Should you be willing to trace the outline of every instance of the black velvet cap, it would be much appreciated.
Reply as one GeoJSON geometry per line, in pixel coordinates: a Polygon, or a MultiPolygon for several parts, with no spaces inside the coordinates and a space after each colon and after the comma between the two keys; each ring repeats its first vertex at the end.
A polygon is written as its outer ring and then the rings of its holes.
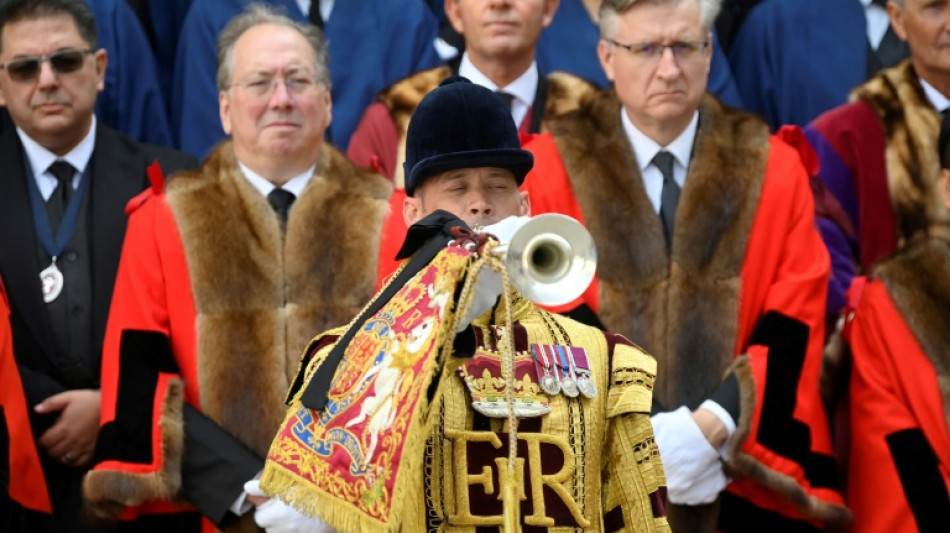
{"type": "Polygon", "coordinates": [[[461,77],[452,77],[443,81],[440,86],[424,97],[413,114],[408,127],[404,167],[406,191],[412,197],[416,188],[431,176],[445,171],[463,168],[490,167],[503,168],[512,171],[519,186],[533,165],[533,155],[521,148],[518,133],[509,111],[499,97],[490,90],[461,77]]]}

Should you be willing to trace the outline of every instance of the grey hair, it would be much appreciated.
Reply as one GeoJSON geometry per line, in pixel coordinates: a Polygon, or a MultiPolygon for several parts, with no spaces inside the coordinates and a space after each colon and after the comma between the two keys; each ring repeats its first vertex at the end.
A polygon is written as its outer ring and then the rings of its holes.
{"type": "Polygon", "coordinates": [[[322,31],[312,24],[295,21],[271,7],[264,4],[256,3],[249,5],[245,11],[231,20],[218,36],[218,53],[217,86],[220,92],[230,89],[233,69],[235,43],[245,32],[258,25],[269,24],[291,28],[301,33],[310,45],[314,52],[316,78],[317,82],[326,86],[329,82],[328,57],[326,42],[322,31]]]}
{"type": "Polygon", "coordinates": [[[700,20],[705,32],[711,31],[716,18],[721,10],[722,0],[603,0],[599,11],[600,27],[600,33],[602,37],[606,37],[614,22],[616,16],[624,13],[638,4],[654,4],[658,5],[673,4],[678,4],[684,1],[694,1],[698,3],[700,10],[700,20]]]}

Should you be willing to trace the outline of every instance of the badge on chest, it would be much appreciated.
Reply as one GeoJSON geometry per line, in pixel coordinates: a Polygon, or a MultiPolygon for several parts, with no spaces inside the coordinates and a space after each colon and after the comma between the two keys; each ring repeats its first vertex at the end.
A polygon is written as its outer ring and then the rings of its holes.
{"type": "MultiPolygon", "coordinates": [[[[598,391],[592,379],[588,357],[584,348],[549,344],[530,344],[530,352],[516,352],[514,363],[514,384],[513,405],[515,416],[522,418],[542,416],[550,413],[550,398],[561,393],[570,398],[576,398],[581,395],[587,398],[594,398],[598,391]]],[[[502,357],[497,351],[479,348],[473,357],[459,368],[459,373],[471,395],[473,410],[492,418],[504,418],[508,416],[507,385],[502,372],[502,357]]]]}

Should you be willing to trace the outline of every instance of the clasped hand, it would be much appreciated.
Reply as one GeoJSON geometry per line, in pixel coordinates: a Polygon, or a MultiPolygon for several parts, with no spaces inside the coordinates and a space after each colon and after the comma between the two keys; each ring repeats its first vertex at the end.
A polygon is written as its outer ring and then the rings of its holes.
{"type": "Polygon", "coordinates": [[[667,482],[668,498],[671,503],[686,505],[699,505],[713,502],[729,482],[723,471],[719,453],[705,436],[688,408],[684,406],[674,411],[661,413],[651,417],[654,429],[655,438],[662,460],[667,482]]]}

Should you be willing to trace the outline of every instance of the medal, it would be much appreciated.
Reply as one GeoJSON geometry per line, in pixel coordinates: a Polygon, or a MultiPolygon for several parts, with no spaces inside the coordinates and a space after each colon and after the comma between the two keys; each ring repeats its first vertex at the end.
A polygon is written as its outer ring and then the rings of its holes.
{"type": "Polygon", "coordinates": [[[58,268],[56,264],[56,257],[53,257],[51,264],[40,272],[39,276],[41,284],[44,303],[50,303],[56,300],[61,293],[64,285],[64,277],[62,273],[58,268]]]}
{"type": "Polygon", "coordinates": [[[588,398],[595,398],[598,392],[596,385],[593,382],[589,377],[585,375],[581,375],[577,381],[577,385],[579,390],[581,394],[588,398]]]}
{"type": "Polygon", "coordinates": [[[583,348],[575,347],[571,347],[569,353],[573,367],[573,371],[577,374],[577,386],[581,394],[588,398],[592,398],[596,397],[598,390],[590,376],[590,370],[586,352],[583,348]]]}
{"type": "Polygon", "coordinates": [[[557,366],[552,364],[552,360],[547,351],[550,347],[546,345],[532,344],[531,348],[534,356],[536,367],[538,367],[538,374],[542,376],[540,382],[542,390],[548,395],[553,396],[559,394],[561,387],[558,378],[557,366]]]}
{"type": "Polygon", "coordinates": [[[579,391],[573,370],[573,366],[567,359],[570,355],[567,347],[558,345],[556,348],[561,361],[561,366],[564,376],[561,380],[561,388],[563,393],[569,397],[575,398],[579,395],[579,391]]]}
{"type": "Polygon", "coordinates": [[[80,178],[79,184],[65,209],[59,227],[54,231],[47,216],[44,201],[37,185],[30,161],[24,153],[24,166],[34,230],[41,247],[52,259],[51,264],[39,273],[43,300],[47,304],[56,300],[62,292],[64,285],[64,275],[55,262],[63,252],[76,230],[85,192],[89,188],[91,166],[86,166],[80,178]]]}

